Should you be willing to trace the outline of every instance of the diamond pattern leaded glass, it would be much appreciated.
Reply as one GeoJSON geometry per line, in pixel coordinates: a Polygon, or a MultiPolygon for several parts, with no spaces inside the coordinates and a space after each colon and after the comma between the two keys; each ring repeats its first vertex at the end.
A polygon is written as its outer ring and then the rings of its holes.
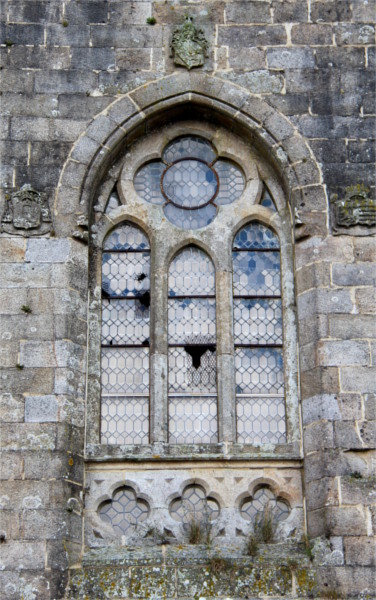
{"type": "Polygon", "coordinates": [[[273,515],[273,519],[276,523],[284,520],[289,516],[290,508],[286,501],[276,497],[270,489],[266,486],[262,486],[254,493],[253,497],[246,498],[243,502],[240,509],[240,513],[243,518],[249,521],[255,522],[257,518],[262,516],[266,507],[269,507],[273,515]]]}
{"type": "Polygon", "coordinates": [[[177,207],[172,204],[166,204],[163,209],[165,215],[171,223],[184,230],[191,230],[200,229],[210,224],[214,219],[217,213],[217,209],[212,203],[202,208],[195,210],[187,210],[177,207]]]}
{"type": "Polygon", "coordinates": [[[280,256],[278,251],[272,251],[266,252],[258,251],[257,253],[252,251],[233,251],[233,271],[234,293],[237,295],[254,295],[258,296],[271,295],[280,296],[280,256]]]}
{"type": "Polygon", "coordinates": [[[138,228],[129,223],[123,223],[115,228],[107,237],[102,248],[105,250],[145,250],[150,248],[148,240],[145,234],[138,228]]]}
{"type": "Polygon", "coordinates": [[[114,299],[108,300],[103,298],[102,303],[102,343],[106,345],[119,344],[138,344],[149,345],[149,340],[150,308],[142,304],[139,300],[135,299],[120,300],[114,299]]]}
{"type": "Polygon", "coordinates": [[[134,186],[136,191],[142,199],[152,204],[162,205],[165,203],[165,199],[162,193],[161,186],[161,178],[166,166],[160,161],[154,161],[145,165],[138,170],[134,179],[134,186]]]}
{"type": "Polygon", "coordinates": [[[142,297],[144,293],[150,289],[150,252],[123,252],[117,253],[103,252],[102,259],[102,288],[106,296],[133,296],[142,297]]]}
{"type": "Polygon", "coordinates": [[[169,442],[173,444],[202,444],[215,443],[218,441],[217,432],[217,399],[214,397],[178,397],[170,396],[169,401],[169,442]]]}
{"type": "Polygon", "coordinates": [[[111,394],[119,395],[124,394],[128,395],[139,394],[148,396],[149,392],[149,348],[120,348],[102,347],[102,392],[104,395],[111,394]]]}
{"type": "Polygon", "coordinates": [[[260,203],[264,207],[268,208],[274,212],[277,212],[276,207],[272,198],[266,186],[264,186],[262,197],[260,203]]]}
{"type": "Polygon", "coordinates": [[[117,396],[102,397],[102,416],[101,439],[101,444],[147,444],[149,440],[149,403],[148,398],[144,398],[138,397],[136,398],[117,396]]]}
{"type": "Polygon", "coordinates": [[[185,248],[175,256],[171,263],[169,273],[169,296],[202,296],[213,295],[215,292],[215,276],[214,265],[208,256],[201,250],[192,246],[185,248]]]}
{"type": "Polygon", "coordinates": [[[197,484],[193,484],[186,487],[183,491],[182,496],[172,501],[169,508],[169,512],[174,519],[188,524],[193,518],[197,521],[203,521],[206,519],[209,521],[213,521],[218,518],[220,511],[219,505],[215,499],[207,496],[203,487],[197,484]]]}
{"type": "Polygon", "coordinates": [[[260,299],[234,298],[234,334],[235,344],[282,344],[282,304],[280,299],[260,299]]]}
{"type": "Polygon", "coordinates": [[[245,186],[244,177],[240,169],[234,164],[225,160],[217,160],[214,166],[220,180],[219,190],[215,202],[218,205],[223,205],[230,204],[239,198],[243,192],[245,186]]]}
{"type": "Polygon", "coordinates": [[[261,398],[247,397],[238,397],[236,407],[237,440],[241,443],[245,443],[257,445],[270,443],[275,444],[280,444],[285,443],[286,439],[285,410],[285,402],[283,397],[265,397],[261,398]]]}
{"type": "Polygon", "coordinates": [[[278,238],[273,231],[260,223],[250,223],[250,224],[242,228],[235,237],[234,244],[234,249],[244,250],[253,249],[279,249],[279,242],[278,238]]]}
{"type": "Polygon", "coordinates": [[[215,173],[212,168],[203,162],[192,159],[187,159],[174,164],[165,171],[162,181],[163,190],[168,199],[176,205],[182,208],[198,208],[207,204],[214,196],[217,190],[218,185],[215,173]]]}
{"type": "Polygon", "coordinates": [[[135,491],[131,487],[123,486],[115,491],[112,500],[108,500],[104,502],[99,506],[98,513],[101,519],[111,525],[115,532],[121,535],[133,533],[141,523],[148,518],[150,511],[149,505],[144,499],[137,498],[135,491]]]}
{"type": "Polygon", "coordinates": [[[203,298],[184,298],[182,299],[170,299],[168,303],[168,326],[169,342],[172,344],[179,344],[216,343],[215,304],[215,300],[203,298]]]}
{"type": "Polygon", "coordinates": [[[169,164],[184,158],[197,158],[202,160],[209,164],[215,160],[216,154],[214,149],[209,141],[197,136],[185,136],[176,139],[169,143],[165,149],[162,156],[164,161],[169,164]]]}
{"type": "Polygon", "coordinates": [[[283,394],[284,390],[283,363],[282,348],[256,348],[238,347],[235,351],[235,366],[236,372],[235,377],[237,394],[283,394]]]}
{"type": "Polygon", "coordinates": [[[171,347],[169,350],[169,388],[170,392],[189,393],[216,393],[216,354],[214,350],[206,350],[200,357],[200,365],[197,367],[193,366],[193,359],[189,351],[194,352],[195,347],[171,347]]]}

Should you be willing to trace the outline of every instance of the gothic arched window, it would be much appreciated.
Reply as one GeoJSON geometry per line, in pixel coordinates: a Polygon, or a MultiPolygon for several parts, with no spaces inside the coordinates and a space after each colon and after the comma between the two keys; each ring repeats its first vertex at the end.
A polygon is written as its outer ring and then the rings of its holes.
{"type": "MultiPolygon", "coordinates": [[[[101,368],[101,399],[96,413],[101,427],[88,433],[91,444],[112,448],[111,455],[122,455],[126,447],[143,446],[148,453],[158,443],[158,453],[187,453],[189,447],[205,446],[207,453],[223,453],[223,442],[231,444],[234,455],[244,446],[251,454],[255,448],[293,445],[299,437],[296,362],[294,339],[291,226],[282,190],[269,167],[245,141],[227,131],[204,124],[180,124],[155,132],[133,144],[118,166],[115,187],[113,172],[98,200],[97,211],[103,215],[98,221],[96,241],[101,259],[102,280],[101,329],[102,333],[101,368]],[[292,342],[285,345],[287,335],[292,342]]],[[[98,388],[93,384],[93,397],[98,388]]]]}

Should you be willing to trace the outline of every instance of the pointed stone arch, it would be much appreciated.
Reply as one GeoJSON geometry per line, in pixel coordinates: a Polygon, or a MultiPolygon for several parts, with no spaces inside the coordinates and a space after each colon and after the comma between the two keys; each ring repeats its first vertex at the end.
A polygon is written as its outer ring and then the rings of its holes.
{"type": "Polygon", "coordinates": [[[65,227],[73,231],[77,224],[77,218],[83,215],[89,218],[93,199],[100,183],[126,145],[165,117],[188,107],[214,114],[229,127],[243,131],[262,154],[266,155],[280,180],[290,204],[292,215],[298,210],[310,233],[327,234],[327,201],[320,168],[307,142],[288,118],[274,108],[264,99],[233,83],[201,73],[178,72],[135,89],[115,101],[101,113],[95,117],[74,145],[61,174],[54,205],[55,214],[65,216],[65,227]]]}

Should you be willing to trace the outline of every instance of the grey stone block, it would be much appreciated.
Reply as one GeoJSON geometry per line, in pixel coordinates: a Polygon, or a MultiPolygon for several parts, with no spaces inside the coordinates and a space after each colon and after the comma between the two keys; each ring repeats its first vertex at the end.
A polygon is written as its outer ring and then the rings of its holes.
{"type": "Polygon", "coordinates": [[[324,394],[323,395],[305,399],[302,404],[303,420],[303,424],[307,425],[319,420],[337,420],[342,418],[339,410],[336,395],[324,394]]]}
{"type": "MultiPolygon", "coordinates": [[[[358,116],[362,103],[362,96],[360,90],[356,93],[353,91],[346,93],[342,92],[338,97],[336,102],[334,104],[329,97],[324,94],[316,96],[312,100],[312,113],[320,115],[328,115],[328,101],[332,107],[330,112],[334,115],[341,116],[358,116]]],[[[335,162],[333,160],[329,162],[335,162]]]]}
{"type": "Polygon", "coordinates": [[[336,447],[340,448],[349,449],[361,449],[363,446],[361,438],[360,438],[354,422],[342,421],[334,424],[335,441],[336,447]]]}
{"type": "Polygon", "coordinates": [[[289,2],[278,0],[272,0],[273,16],[273,21],[276,23],[281,23],[285,22],[289,23],[296,22],[306,22],[308,19],[308,7],[304,3],[298,2],[289,2]]]}
{"type": "Polygon", "coordinates": [[[236,26],[228,27],[219,25],[218,44],[219,46],[223,45],[235,48],[248,47],[268,46],[281,45],[285,45],[287,40],[287,35],[284,26],[278,25],[267,25],[263,27],[255,25],[245,26],[236,26]]]}
{"type": "Polygon", "coordinates": [[[347,317],[343,315],[330,315],[329,320],[329,332],[331,336],[335,338],[346,339],[367,338],[376,336],[375,335],[376,326],[374,317],[370,315],[348,315],[347,317]]]}
{"type": "Polygon", "coordinates": [[[306,46],[317,45],[325,45],[329,46],[333,44],[333,34],[331,25],[323,24],[307,24],[303,23],[301,24],[293,25],[291,31],[291,37],[292,43],[306,46]]]}
{"type": "Polygon", "coordinates": [[[62,69],[68,69],[71,62],[69,48],[67,47],[52,47],[50,48],[34,46],[12,46],[8,56],[7,65],[11,68],[49,69],[53,69],[57,70],[62,69]]]}
{"type": "Polygon", "coordinates": [[[308,453],[322,449],[334,447],[333,426],[332,422],[316,422],[304,428],[304,449],[305,453],[308,453]]]}
{"type": "Polygon", "coordinates": [[[85,25],[91,23],[107,23],[109,3],[105,0],[89,0],[91,1],[76,3],[68,3],[66,7],[65,14],[66,19],[77,24],[81,23],[85,25]]]}
{"type": "Polygon", "coordinates": [[[266,67],[266,54],[264,50],[257,48],[229,48],[228,55],[229,67],[238,70],[251,71],[265,69],[266,67]]]}
{"type": "Polygon", "coordinates": [[[21,71],[16,69],[12,69],[2,69],[2,89],[3,93],[8,92],[15,93],[31,93],[33,89],[34,85],[34,71],[29,70],[21,71]]]}
{"type": "Polygon", "coordinates": [[[28,45],[32,41],[34,45],[42,45],[44,42],[44,26],[40,24],[11,24],[2,25],[0,33],[1,39],[1,43],[4,44],[6,40],[10,41],[14,44],[21,45],[28,45]]]}
{"type": "Polygon", "coordinates": [[[152,55],[151,48],[120,48],[116,50],[116,65],[118,69],[122,70],[133,71],[137,71],[140,69],[151,69],[151,57],[152,55]]]}
{"type": "Polygon", "coordinates": [[[46,40],[47,46],[84,47],[88,47],[90,39],[90,27],[84,23],[78,24],[64,20],[64,23],[67,23],[67,27],[63,25],[63,21],[56,24],[53,23],[46,26],[46,40]]]}
{"type": "Polygon", "coordinates": [[[368,24],[350,24],[352,23],[344,24],[340,23],[334,26],[334,30],[337,46],[374,44],[375,29],[374,25],[368,24]]]}
{"type": "Polygon", "coordinates": [[[355,365],[366,366],[370,364],[370,352],[368,342],[362,342],[348,341],[321,341],[318,348],[318,355],[321,366],[348,366],[355,365]]]}
{"type": "Polygon", "coordinates": [[[83,70],[85,69],[98,70],[110,70],[115,68],[115,50],[110,48],[73,48],[72,51],[71,68],[83,70]]]}
{"type": "Polygon", "coordinates": [[[14,117],[11,121],[11,130],[10,135],[13,140],[32,140],[41,141],[49,139],[49,120],[45,118],[29,117],[14,117]]]}
{"type": "Polygon", "coordinates": [[[232,24],[257,23],[270,23],[272,22],[270,7],[270,2],[265,1],[244,0],[240,1],[227,3],[225,9],[225,15],[226,23],[232,24]]]}
{"type": "Polygon", "coordinates": [[[343,367],[341,370],[341,387],[343,391],[350,392],[373,393],[375,392],[376,380],[376,367],[343,367]]]}
{"type": "Polygon", "coordinates": [[[70,244],[68,240],[61,239],[57,240],[49,239],[29,239],[27,242],[27,247],[25,257],[25,262],[38,263],[65,263],[69,257],[70,251],[70,244]]]}
{"type": "Polygon", "coordinates": [[[44,567],[45,544],[41,541],[30,542],[26,541],[10,541],[6,544],[2,544],[0,547],[0,561],[3,566],[3,569],[12,570],[16,564],[19,570],[43,569],[44,567]]]}
{"type": "Polygon", "coordinates": [[[338,506],[339,500],[338,484],[335,478],[324,478],[307,483],[307,511],[313,511],[328,505],[338,506]]]}
{"type": "Polygon", "coordinates": [[[253,71],[246,73],[223,72],[222,77],[231,81],[233,81],[242,86],[248,89],[253,93],[257,94],[264,93],[277,93],[282,90],[284,83],[282,75],[271,73],[268,70],[264,69],[265,70],[253,71]]]}
{"type": "Polygon", "coordinates": [[[350,0],[334,0],[329,3],[321,0],[321,1],[314,0],[311,5],[311,18],[312,22],[327,22],[350,21],[352,17],[352,13],[350,0]]]}
{"type": "Polygon", "coordinates": [[[333,272],[332,279],[334,284],[339,285],[352,286],[371,285],[375,285],[376,281],[376,270],[374,265],[370,263],[346,264],[345,263],[341,264],[335,263],[333,266],[333,272]]]}
{"type": "Polygon", "coordinates": [[[315,65],[315,58],[312,50],[308,48],[279,48],[277,49],[267,49],[267,60],[269,68],[276,69],[296,69],[313,68],[315,65]]]}
{"type": "Polygon", "coordinates": [[[24,0],[13,0],[9,5],[9,9],[8,18],[11,23],[40,23],[45,22],[58,21],[62,18],[63,8],[61,2],[52,0],[44,2],[29,0],[25,3],[24,0]]]}
{"type": "Polygon", "coordinates": [[[349,158],[350,162],[359,163],[364,163],[368,162],[371,163],[375,162],[375,146],[373,142],[365,141],[350,141],[348,150],[349,158]]]}
{"type": "Polygon", "coordinates": [[[34,396],[34,397],[25,397],[25,422],[54,422],[58,420],[58,403],[55,396],[34,396]]]}
{"type": "Polygon", "coordinates": [[[298,309],[300,318],[310,315],[315,311],[319,314],[344,313],[350,313],[352,309],[352,300],[349,292],[344,290],[316,289],[305,292],[298,297],[298,309]]]}
{"type": "MultiPolygon", "coordinates": [[[[159,19],[158,11],[162,8],[161,3],[157,3],[154,5],[149,1],[142,1],[138,0],[137,2],[128,3],[120,2],[111,2],[109,6],[109,22],[110,26],[117,25],[115,26],[135,25],[145,25],[147,18],[152,16],[152,8],[157,16],[157,22],[166,23],[166,19],[159,19]]],[[[179,8],[177,4],[175,8],[179,8]]]]}
{"type": "Polygon", "coordinates": [[[94,47],[137,48],[141,48],[162,47],[163,38],[162,37],[162,28],[157,26],[151,27],[147,25],[143,26],[139,26],[131,25],[126,28],[118,27],[105,28],[101,26],[92,25],[91,30],[91,40],[94,47]]]}
{"type": "Polygon", "coordinates": [[[85,93],[95,88],[97,83],[97,75],[86,70],[56,71],[51,70],[49,71],[38,71],[35,75],[35,91],[44,93],[53,91],[55,93],[78,93],[83,92],[85,93]]]}
{"type": "Polygon", "coordinates": [[[359,537],[345,538],[344,547],[345,545],[345,552],[346,564],[354,565],[375,566],[376,558],[375,554],[374,539],[371,537],[359,537]]]}

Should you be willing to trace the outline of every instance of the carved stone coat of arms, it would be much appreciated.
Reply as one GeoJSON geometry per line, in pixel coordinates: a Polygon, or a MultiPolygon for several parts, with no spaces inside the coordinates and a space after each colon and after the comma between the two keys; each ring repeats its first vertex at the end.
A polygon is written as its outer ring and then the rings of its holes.
{"type": "Polygon", "coordinates": [[[7,201],[1,221],[1,227],[2,231],[16,235],[22,235],[27,236],[40,235],[49,232],[51,229],[52,221],[46,195],[35,190],[31,186],[26,184],[17,192],[12,193],[7,201]]]}
{"type": "Polygon", "coordinates": [[[174,57],[174,63],[177,65],[183,66],[190,70],[192,68],[202,66],[207,55],[208,44],[205,38],[205,35],[202,29],[197,29],[193,23],[192,17],[186,16],[183,24],[175,29],[171,43],[172,56],[174,57]]]}

